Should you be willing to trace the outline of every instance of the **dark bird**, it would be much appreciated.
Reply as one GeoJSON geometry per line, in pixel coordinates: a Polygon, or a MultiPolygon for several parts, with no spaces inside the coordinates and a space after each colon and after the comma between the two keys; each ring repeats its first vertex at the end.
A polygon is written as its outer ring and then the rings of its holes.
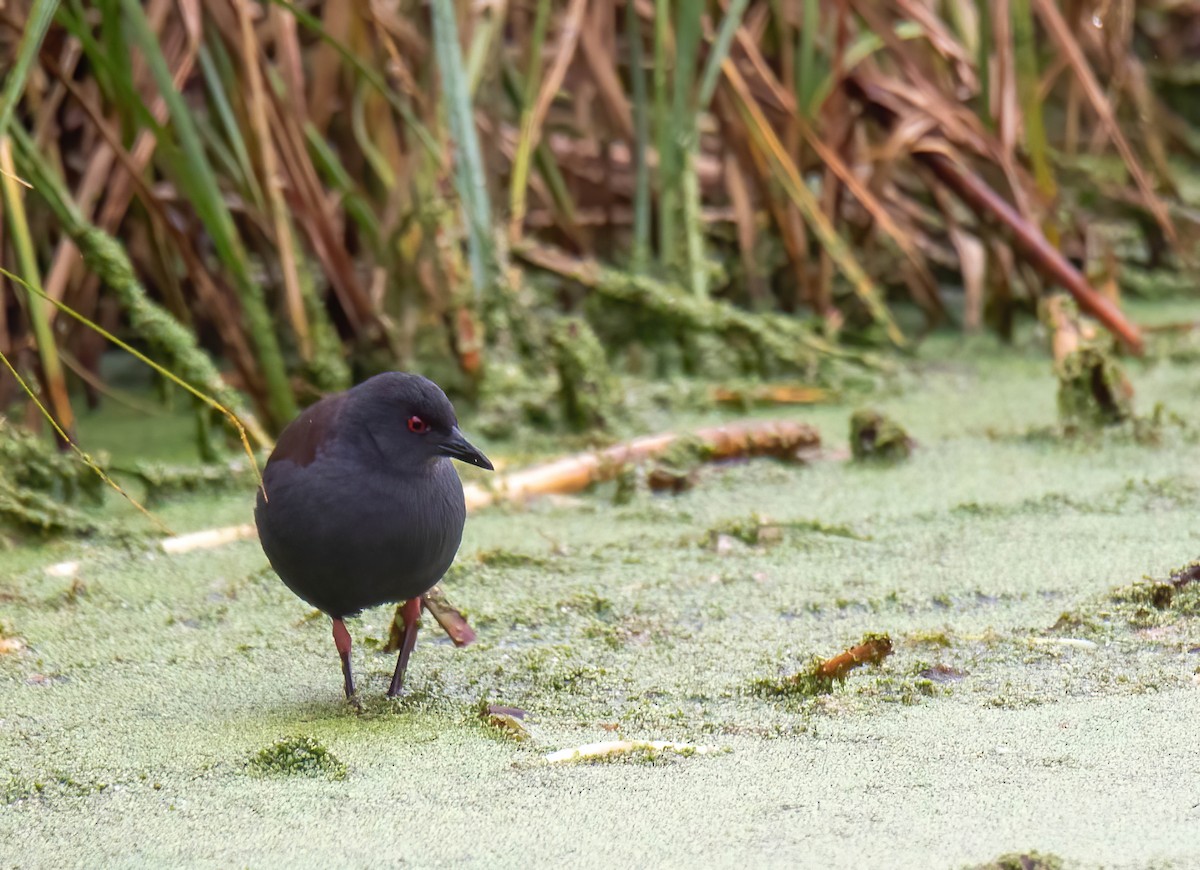
{"type": "Polygon", "coordinates": [[[351,663],[351,638],[343,620],[373,606],[403,601],[400,654],[387,696],[399,695],[416,636],[423,595],[437,583],[452,564],[460,544],[466,513],[462,486],[452,458],[492,471],[491,461],[463,437],[451,402],[435,383],[417,374],[391,372],[377,375],[344,392],[326,397],[309,407],[284,429],[267,463],[257,498],[255,518],[262,547],[276,573],[297,596],[332,617],[334,642],[341,659],[347,699],[356,693],[351,663]]]}

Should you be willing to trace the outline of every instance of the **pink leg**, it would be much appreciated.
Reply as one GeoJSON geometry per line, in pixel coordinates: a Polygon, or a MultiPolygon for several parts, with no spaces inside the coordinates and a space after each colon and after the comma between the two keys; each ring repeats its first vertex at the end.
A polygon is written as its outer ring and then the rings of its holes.
{"type": "Polygon", "coordinates": [[[406,601],[402,608],[403,630],[397,664],[387,695],[389,697],[395,697],[399,695],[403,688],[404,677],[410,655],[415,645],[422,602],[422,598],[418,597],[406,601]]]}
{"type": "Polygon", "coordinates": [[[334,619],[332,628],[335,645],[341,659],[344,682],[345,694],[348,699],[352,698],[356,692],[351,664],[351,637],[342,619],[334,619]]]}

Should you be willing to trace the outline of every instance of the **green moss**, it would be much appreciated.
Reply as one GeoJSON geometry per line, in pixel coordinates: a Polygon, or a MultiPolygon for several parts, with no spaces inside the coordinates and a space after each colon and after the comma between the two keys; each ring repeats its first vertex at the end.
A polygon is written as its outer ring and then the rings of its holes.
{"type": "Polygon", "coordinates": [[[293,736],[279,740],[251,755],[246,765],[256,775],[318,777],[336,780],[346,779],[347,767],[318,740],[310,736],[293,736]]]}
{"type": "Polygon", "coordinates": [[[817,669],[825,660],[815,656],[812,661],[812,666],[798,673],[784,677],[764,677],[753,680],[750,684],[751,692],[764,697],[787,698],[799,698],[812,697],[828,693],[833,690],[836,681],[819,673],[817,669]]]}
{"type": "Polygon", "coordinates": [[[141,462],[114,469],[139,481],[144,487],[144,505],[149,508],[160,505],[166,498],[188,494],[237,490],[242,491],[256,484],[253,470],[246,461],[239,461],[232,463],[195,466],[191,465],[185,466],[151,462],[141,462]]]}
{"type": "Polygon", "coordinates": [[[492,703],[483,698],[476,706],[476,714],[490,734],[519,742],[528,741],[532,735],[525,721],[528,714],[520,708],[492,703]]]}
{"type": "Polygon", "coordinates": [[[696,746],[683,746],[662,748],[648,745],[637,745],[627,750],[580,759],[576,764],[603,765],[623,765],[664,766],[697,756],[699,754],[696,746]]]}
{"type": "Polygon", "coordinates": [[[1159,610],[1164,610],[1170,606],[1176,590],[1168,583],[1152,581],[1143,581],[1115,590],[1111,598],[1116,604],[1131,605],[1140,610],[1149,607],[1159,610]]]}
{"type": "Polygon", "coordinates": [[[1135,625],[1142,626],[1170,624],[1179,620],[1200,616],[1200,562],[1194,562],[1171,573],[1167,580],[1157,580],[1147,577],[1133,584],[1115,589],[1108,598],[1117,606],[1117,611],[1135,625]]]}
{"type": "MultiPolygon", "coordinates": [[[[99,523],[71,505],[84,499],[96,505],[102,501],[106,485],[100,476],[71,452],[57,450],[45,439],[36,437],[0,416],[0,523],[16,530],[29,531],[44,535],[67,534],[85,535],[98,531],[99,523]]],[[[97,454],[97,460],[102,466],[107,460],[105,454],[97,454]]]]}
{"type": "Polygon", "coordinates": [[[861,541],[869,539],[846,524],[822,522],[818,520],[800,519],[777,521],[753,511],[748,517],[726,520],[709,528],[701,540],[702,545],[716,546],[722,536],[732,538],[750,546],[768,546],[783,542],[786,532],[810,533],[817,535],[848,538],[861,541]]]}
{"type": "Polygon", "coordinates": [[[1132,391],[1122,368],[1108,351],[1098,347],[1084,346],[1068,355],[1055,369],[1059,380],[1058,401],[1060,418],[1064,426],[1090,428],[1119,424],[1132,418],[1132,391]]]}
{"type": "Polygon", "coordinates": [[[850,421],[850,445],[853,457],[859,461],[873,460],[884,462],[894,462],[906,459],[910,456],[913,443],[904,428],[893,419],[873,409],[860,409],[852,414],[850,421]]]}
{"type": "Polygon", "coordinates": [[[0,804],[8,805],[40,796],[44,792],[46,787],[45,783],[22,777],[9,777],[0,789],[0,804]]]}
{"type": "Polygon", "coordinates": [[[612,500],[614,505],[625,505],[631,503],[637,496],[639,480],[638,470],[634,466],[625,465],[617,473],[612,500]]]}
{"type": "Polygon", "coordinates": [[[711,447],[700,439],[689,434],[675,439],[665,451],[655,457],[647,464],[646,480],[650,490],[670,492],[677,494],[690,490],[697,482],[700,469],[713,453],[711,447]]]}
{"type": "MultiPolygon", "coordinates": [[[[1057,401],[1060,421],[1069,431],[1078,428],[1085,430],[1120,424],[1133,418],[1133,389],[1122,367],[1115,357],[1110,336],[1105,333],[1100,337],[1090,340],[1079,339],[1078,345],[1055,362],[1055,371],[1058,381],[1057,401]]],[[[1055,298],[1055,303],[1060,305],[1065,318],[1079,322],[1078,309],[1074,302],[1065,298],[1055,298]]]]}
{"type": "Polygon", "coordinates": [[[478,563],[485,566],[499,568],[544,568],[548,566],[550,561],[546,558],[501,547],[498,547],[478,552],[475,558],[478,563]]]}
{"type": "Polygon", "coordinates": [[[100,530],[99,523],[81,512],[44,493],[14,485],[0,475],[0,523],[12,529],[39,534],[45,536],[61,534],[88,535],[100,530]]]}
{"type": "Polygon", "coordinates": [[[556,321],[550,335],[559,382],[559,398],[563,419],[569,427],[577,431],[588,431],[605,428],[619,407],[619,394],[601,343],[586,320],[576,317],[566,317],[556,321]]]}
{"type": "Polygon", "coordinates": [[[716,545],[722,536],[728,536],[748,545],[771,544],[778,543],[782,536],[782,530],[780,525],[756,513],[752,513],[749,517],[725,521],[709,528],[702,541],[709,545],[716,545]]]}
{"type": "Polygon", "coordinates": [[[1017,852],[1007,853],[986,864],[975,865],[971,870],[1064,870],[1064,860],[1053,854],[1043,854],[1035,851],[1025,853],[1017,852]]]}
{"type": "Polygon", "coordinates": [[[472,416],[471,430],[491,439],[515,438],[523,436],[531,430],[548,431],[559,428],[559,419],[555,412],[555,396],[557,385],[552,375],[531,373],[518,365],[496,361],[485,367],[478,403],[472,416]]]}
{"type": "MultiPolygon", "coordinates": [[[[48,540],[0,552],[0,612],[28,649],[0,657],[0,792],[8,779],[15,803],[0,813],[0,841],[18,843],[21,866],[73,866],[101,856],[108,864],[368,864],[388,854],[421,866],[482,866],[499,855],[522,855],[540,865],[601,856],[618,865],[672,865],[685,855],[735,850],[750,863],[878,864],[878,843],[800,818],[819,803],[823,818],[863,818],[863,783],[880,782],[912,799],[872,804],[900,839],[888,854],[899,867],[928,865],[927,843],[949,843],[936,808],[985,766],[1012,780],[989,801],[960,800],[961,825],[940,860],[952,867],[1013,847],[995,832],[1025,824],[1029,843],[1070,841],[1080,863],[1171,861],[1190,867],[1193,839],[1187,815],[1159,815],[1152,828],[1112,808],[1185,802],[1195,787],[1185,766],[1162,764],[1164,746],[1186,746],[1200,714],[1200,693],[1193,692],[1195,625],[1172,607],[1113,602],[1112,592],[1146,574],[1162,583],[1192,552],[1199,476],[1185,432],[1167,429],[1162,449],[1125,437],[1041,440],[991,436],[1055,423],[1055,386],[1041,346],[1022,338],[1009,350],[955,335],[935,337],[884,409],[920,429],[924,449],[879,475],[837,461],[728,463],[676,498],[644,498],[614,509],[603,492],[472,513],[446,594],[470,613],[478,642],[456,650],[426,618],[409,670],[409,694],[397,702],[384,697],[396,658],[368,649],[364,638],[385,636],[392,608],[372,608],[349,622],[363,709],[346,705],[327,618],[302,619],[308,608],[272,577],[254,540],[172,557],[146,542],[48,540]],[[905,653],[824,693],[803,696],[777,678],[767,698],[747,686],[755,677],[791,674],[809,651],[836,652],[868,630],[888,631],[905,653]],[[638,763],[531,768],[522,764],[555,749],[621,738],[732,746],[735,753],[669,769],[638,763]],[[336,752],[348,777],[261,775],[247,764],[250,751],[299,733],[336,752]],[[1030,820],[1028,806],[1068,805],[1100,758],[1114,799],[1098,808],[1106,842],[1089,841],[1096,813],[1030,820]],[[782,526],[778,545],[737,546],[721,559],[695,543],[712,530],[756,515],[782,526]],[[527,710],[537,727],[520,743],[479,720],[480,697],[527,710]],[[44,569],[71,559],[89,593],[72,606],[57,606],[71,581],[44,569]],[[872,535],[863,544],[786,524],[796,516],[872,535]],[[412,837],[413,805],[422,812],[465,837],[412,837]],[[763,840],[744,820],[771,819],[804,837],[763,840]],[[76,797],[56,778],[62,770],[80,784],[110,784],[104,791],[76,797]],[[1161,621],[1147,631],[1127,618],[1139,606],[1161,621]],[[938,665],[970,673],[939,683],[938,665]],[[571,555],[550,555],[548,541],[564,541],[571,555]],[[477,553],[519,554],[481,565],[477,553]],[[980,514],[954,510],[968,502],[989,508],[980,514]],[[1051,631],[1063,611],[1075,618],[1051,631]]],[[[254,498],[250,487],[167,500],[157,512],[179,532],[246,522],[254,498]]],[[[1140,401],[1168,400],[1185,417],[1200,418],[1195,369],[1163,361],[1138,372],[1140,401]]],[[[648,400],[627,421],[637,432],[684,431],[728,418],[687,404],[664,411],[648,400]]],[[[542,437],[487,448],[510,467],[576,449],[584,441],[542,437]]],[[[851,407],[832,405],[799,412],[825,434],[843,432],[851,407]]],[[[143,522],[116,498],[107,498],[105,522],[143,522]]]]}
{"type": "Polygon", "coordinates": [[[557,602],[554,607],[560,612],[581,614],[594,617],[603,620],[610,620],[614,614],[614,605],[611,599],[590,590],[572,595],[557,602]]]}
{"type": "MultiPolygon", "coordinates": [[[[72,452],[56,450],[47,440],[36,437],[0,416],[0,473],[14,486],[38,491],[65,502],[77,501],[82,495],[93,502],[99,501],[106,486],[101,478],[72,452]]],[[[104,465],[108,458],[101,452],[94,457],[99,464],[104,465]]]]}

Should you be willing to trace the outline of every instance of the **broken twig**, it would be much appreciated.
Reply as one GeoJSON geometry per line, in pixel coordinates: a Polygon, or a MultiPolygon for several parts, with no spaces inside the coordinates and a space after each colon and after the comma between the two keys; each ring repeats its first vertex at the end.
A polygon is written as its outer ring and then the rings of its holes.
{"type": "Polygon", "coordinates": [[[440,585],[436,585],[422,597],[423,606],[434,618],[457,647],[462,647],[474,642],[476,636],[463,613],[451,605],[440,585]]]}
{"type": "Polygon", "coordinates": [[[839,654],[823,663],[815,672],[820,676],[831,681],[844,681],[850,671],[865,664],[879,664],[894,651],[889,635],[884,635],[866,635],[862,643],[839,654]]]}

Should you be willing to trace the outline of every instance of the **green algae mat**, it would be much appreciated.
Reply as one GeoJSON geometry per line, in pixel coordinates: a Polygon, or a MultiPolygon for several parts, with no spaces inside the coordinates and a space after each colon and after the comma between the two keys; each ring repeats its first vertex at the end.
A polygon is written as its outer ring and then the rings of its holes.
{"type": "MultiPolygon", "coordinates": [[[[1200,556],[1200,366],[1182,357],[1131,366],[1139,412],[1159,419],[1097,436],[1064,438],[1055,433],[1055,384],[1044,354],[942,342],[906,368],[894,393],[871,404],[904,424],[917,443],[908,461],[866,465],[843,459],[853,403],[783,412],[817,426],[833,455],[801,465],[759,460],[704,468],[694,489],[671,497],[641,492],[618,506],[610,489],[475,513],[445,590],[479,633],[476,644],[456,650],[428,618],[410,667],[408,695],[394,702],[383,698],[395,659],[384,651],[391,610],[374,609],[351,623],[363,708],[346,705],[329,629],[273,577],[255,540],[169,557],[143,539],[57,542],[0,553],[0,867],[601,866],[1013,867],[1036,852],[1043,867],[1200,867],[1200,584],[1166,588],[1171,572],[1200,556]],[[788,678],[876,633],[891,637],[892,655],[815,694],[788,678]],[[553,764],[551,753],[608,741],[633,741],[634,752],[553,764]]],[[[178,532],[248,521],[254,496],[250,488],[168,502],[156,512],[178,532]]],[[[677,429],[727,420],[714,414],[662,417],[646,426],[677,429]]],[[[504,444],[481,445],[503,460],[504,444]]]]}

